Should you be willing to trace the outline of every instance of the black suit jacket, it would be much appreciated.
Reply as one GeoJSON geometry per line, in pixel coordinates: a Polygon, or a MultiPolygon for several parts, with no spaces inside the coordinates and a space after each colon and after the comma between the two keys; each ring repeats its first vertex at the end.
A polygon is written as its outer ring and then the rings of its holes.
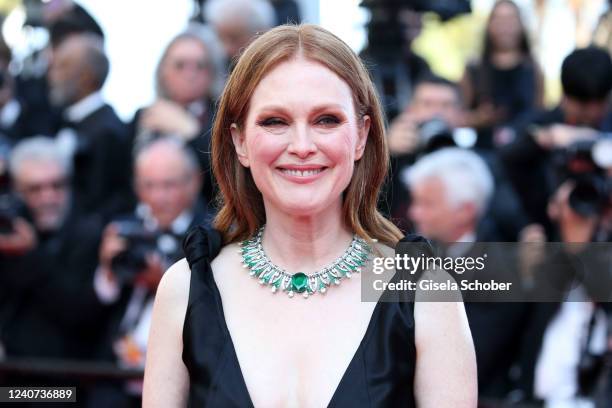
{"type": "MultiPolygon", "coordinates": [[[[503,292],[464,292],[464,304],[475,348],[478,372],[478,387],[480,396],[502,398],[516,386],[509,378],[509,372],[512,366],[520,361],[521,347],[524,340],[525,330],[529,323],[532,304],[523,302],[509,302],[515,295],[504,296],[503,292]]],[[[461,280],[487,282],[492,279],[498,282],[512,282],[512,287],[517,289],[521,287],[516,258],[513,252],[499,243],[487,243],[478,235],[475,245],[466,244],[465,253],[460,256],[476,258],[486,254],[484,270],[465,271],[461,274],[449,272],[457,282],[461,280]]]]}
{"type": "Polygon", "coordinates": [[[130,163],[130,153],[126,126],[118,117],[111,106],[106,104],[77,123],[72,123],[67,126],[75,130],[78,136],[77,148],[74,155],[73,170],[73,189],[75,197],[75,203],[82,212],[90,214],[100,214],[105,221],[114,215],[126,211],[128,207],[127,199],[131,186],[129,169],[130,163]]]}
{"type": "MultiPolygon", "coordinates": [[[[121,334],[121,323],[127,311],[134,289],[133,285],[125,285],[121,290],[119,298],[111,307],[110,317],[103,335],[99,340],[96,347],[96,355],[98,359],[113,361],[117,358],[113,349],[113,343],[121,334]]],[[[175,255],[175,259],[171,259],[168,261],[173,262],[177,261],[184,256],[182,249],[181,243],[184,236],[192,227],[199,225],[209,226],[211,221],[212,213],[205,203],[198,201],[194,207],[193,212],[193,218],[188,227],[183,233],[183,236],[176,236],[178,244],[178,251],[175,255]]],[[[116,221],[127,220],[137,220],[136,216],[132,214],[127,214],[115,219],[116,221]]],[[[148,293],[147,298],[153,297],[156,293],[148,293]]]]}
{"type": "Polygon", "coordinates": [[[1,334],[9,357],[80,358],[90,358],[93,352],[92,346],[99,335],[100,323],[105,314],[105,307],[98,302],[91,283],[97,262],[97,255],[102,226],[98,218],[70,216],[61,228],[56,232],[39,236],[39,243],[35,249],[22,256],[7,256],[0,254],[0,286],[2,290],[0,304],[2,308],[1,334]]]}

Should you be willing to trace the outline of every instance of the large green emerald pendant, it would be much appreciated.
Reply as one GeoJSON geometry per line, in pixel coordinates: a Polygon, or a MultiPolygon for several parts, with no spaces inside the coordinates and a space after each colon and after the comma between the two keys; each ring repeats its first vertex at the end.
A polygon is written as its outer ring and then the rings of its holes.
{"type": "Polygon", "coordinates": [[[308,279],[307,275],[301,272],[299,272],[292,275],[291,282],[291,286],[292,290],[298,293],[300,293],[304,292],[307,288],[308,283],[308,279]]]}

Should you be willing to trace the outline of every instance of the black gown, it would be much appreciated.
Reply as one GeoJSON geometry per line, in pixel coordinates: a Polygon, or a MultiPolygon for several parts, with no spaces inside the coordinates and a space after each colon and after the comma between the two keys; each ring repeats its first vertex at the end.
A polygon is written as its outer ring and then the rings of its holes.
{"type": "MultiPolygon", "coordinates": [[[[188,407],[254,407],[247,389],[224,316],[220,294],[214,279],[210,264],[221,248],[221,237],[217,231],[197,227],[189,233],[183,243],[187,260],[191,268],[190,292],[183,330],[183,346],[182,359],[188,370],[190,381],[188,401],[188,407]]],[[[365,334],[327,407],[400,407],[407,408],[416,406],[413,389],[415,372],[416,354],[414,339],[414,302],[377,302],[365,334]]]]}

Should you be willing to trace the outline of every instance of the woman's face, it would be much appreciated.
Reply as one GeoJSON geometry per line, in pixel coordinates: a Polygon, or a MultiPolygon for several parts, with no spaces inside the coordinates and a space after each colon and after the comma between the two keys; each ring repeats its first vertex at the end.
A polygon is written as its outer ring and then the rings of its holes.
{"type": "Polygon", "coordinates": [[[357,119],[351,90],[347,84],[333,72],[321,64],[301,58],[297,58],[280,64],[268,73],[257,86],[250,101],[250,106],[243,128],[232,125],[232,136],[240,162],[250,169],[255,183],[262,194],[265,204],[294,215],[314,215],[337,203],[352,177],[355,161],[362,157],[370,124],[369,116],[357,119]]]}
{"type": "Polygon", "coordinates": [[[167,54],[162,66],[161,73],[161,80],[170,99],[182,105],[186,105],[195,101],[200,100],[207,94],[211,83],[211,78],[209,58],[207,51],[199,41],[192,39],[187,38],[179,40],[173,44],[167,54]]]}
{"type": "Polygon", "coordinates": [[[493,9],[488,26],[489,35],[491,39],[493,46],[496,50],[501,50],[514,49],[519,47],[520,43],[522,27],[517,8],[507,3],[501,3],[493,9]]]}

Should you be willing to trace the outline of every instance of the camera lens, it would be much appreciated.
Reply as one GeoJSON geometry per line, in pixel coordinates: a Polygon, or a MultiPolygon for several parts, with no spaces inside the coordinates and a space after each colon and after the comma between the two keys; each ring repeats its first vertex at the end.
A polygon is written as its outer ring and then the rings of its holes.
{"type": "Polygon", "coordinates": [[[586,217],[599,214],[604,209],[605,201],[597,180],[579,180],[576,184],[569,197],[569,203],[571,208],[579,214],[586,217]]]}

